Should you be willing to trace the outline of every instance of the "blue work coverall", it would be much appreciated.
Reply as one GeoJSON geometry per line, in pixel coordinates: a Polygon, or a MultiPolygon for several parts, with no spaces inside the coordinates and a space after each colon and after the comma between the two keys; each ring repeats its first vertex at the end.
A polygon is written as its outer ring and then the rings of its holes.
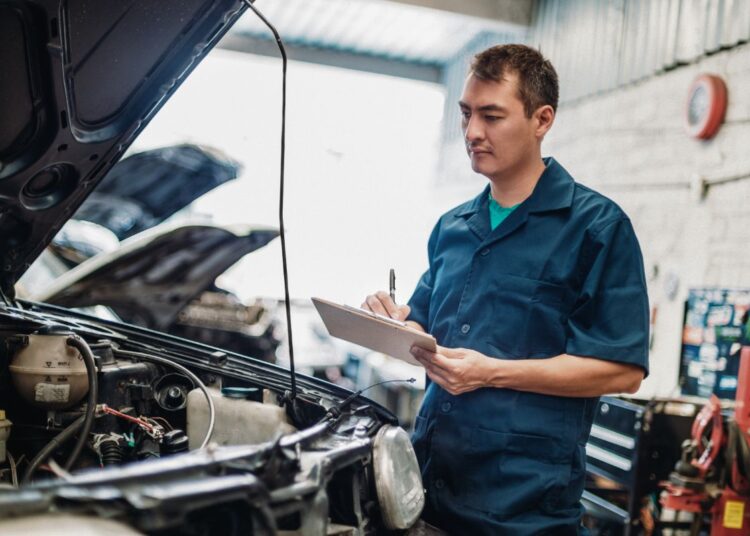
{"type": "MultiPolygon", "coordinates": [[[[429,265],[410,300],[410,319],[419,323],[444,346],[470,348],[492,357],[504,359],[544,359],[564,353],[641,366],[648,373],[649,310],[642,257],[630,220],[614,202],[578,183],[553,158],[544,158],[546,168],[531,195],[493,231],[488,216],[488,186],[480,195],[441,216],[428,242],[429,265]]],[[[585,448],[598,399],[553,396],[507,389],[485,388],[455,396],[429,382],[412,437],[428,496],[423,518],[455,535],[578,535],[583,511],[580,500],[585,478],[585,448]]]]}

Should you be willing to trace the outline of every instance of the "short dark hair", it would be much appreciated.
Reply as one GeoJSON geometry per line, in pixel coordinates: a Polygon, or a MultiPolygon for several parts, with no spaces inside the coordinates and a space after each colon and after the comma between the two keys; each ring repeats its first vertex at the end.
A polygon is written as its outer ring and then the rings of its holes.
{"type": "Polygon", "coordinates": [[[501,81],[508,72],[516,73],[518,77],[519,97],[523,103],[526,116],[531,117],[534,111],[544,105],[550,105],[556,111],[558,106],[559,90],[557,73],[549,60],[545,59],[539,51],[531,47],[518,44],[505,44],[491,47],[475,55],[470,67],[470,73],[480,79],[485,80],[501,81]]]}

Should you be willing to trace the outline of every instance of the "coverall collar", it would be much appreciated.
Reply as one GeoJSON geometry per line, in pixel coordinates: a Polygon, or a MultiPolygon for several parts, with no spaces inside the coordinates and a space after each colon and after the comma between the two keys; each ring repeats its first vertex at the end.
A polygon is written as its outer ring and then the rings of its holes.
{"type": "Polygon", "coordinates": [[[523,202],[493,231],[490,226],[488,209],[490,187],[489,183],[480,195],[475,198],[464,210],[456,213],[456,217],[464,217],[470,230],[475,233],[484,244],[488,245],[497,241],[512,233],[526,222],[530,213],[534,213],[571,208],[575,186],[574,180],[566,170],[551,157],[543,158],[545,169],[539,179],[531,195],[523,202]]]}
{"type": "MultiPolygon", "coordinates": [[[[541,212],[569,208],[572,204],[574,189],[574,181],[571,175],[552,157],[544,157],[543,161],[545,165],[545,169],[538,181],[532,193],[518,208],[526,207],[528,213],[541,212]]],[[[459,217],[467,217],[487,208],[490,185],[488,184],[482,192],[462,211],[455,215],[459,217]]]]}

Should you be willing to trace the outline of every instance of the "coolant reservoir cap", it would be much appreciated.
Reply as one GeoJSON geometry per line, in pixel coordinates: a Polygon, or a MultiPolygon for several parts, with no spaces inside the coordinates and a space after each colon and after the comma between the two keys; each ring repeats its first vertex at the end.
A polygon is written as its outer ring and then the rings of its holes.
{"type": "Polygon", "coordinates": [[[223,396],[228,398],[241,399],[246,399],[252,397],[257,396],[259,392],[259,388],[233,387],[223,387],[221,391],[223,396]]]}

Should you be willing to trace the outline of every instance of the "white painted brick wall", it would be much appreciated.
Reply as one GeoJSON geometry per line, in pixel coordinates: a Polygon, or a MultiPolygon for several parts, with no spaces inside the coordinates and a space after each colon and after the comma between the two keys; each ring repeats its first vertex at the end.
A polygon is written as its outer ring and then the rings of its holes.
{"type": "Polygon", "coordinates": [[[693,174],[714,178],[750,173],[750,48],[745,45],[705,58],[696,64],[677,69],[604,95],[561,106],[554,126],[544,145],[544,154],[554,155],[579,181],[609,196],[624,208],[633,221],[644,255],[651,305],[658,307],[651,358],[652,375],[644,382],[640,395],[667,395],[675,391],[678,372],[683,308],[688,288],[701,286],[750,287],[750,179],[710,188],[705,199],[698,201],[694,192],[687,188],[693,174]],[[687,90],[694,77],[705,72],[720,74],[724,79],[730,93],[725,125],[713,140],[702,142],[689,138],[684,132],[682,124],[687,90]],[[679,291],[674,301],[667,298],[665,285],[669,276],[679,278],[679,291]],[[656,182],[683,186],[664,189],[648,188],[656,182]]]}

